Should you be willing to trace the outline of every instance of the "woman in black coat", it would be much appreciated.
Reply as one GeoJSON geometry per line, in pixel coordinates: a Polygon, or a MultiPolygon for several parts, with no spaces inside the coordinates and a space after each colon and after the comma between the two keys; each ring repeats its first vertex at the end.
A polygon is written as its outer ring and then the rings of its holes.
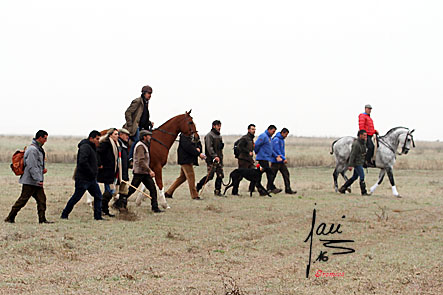
{"type": "Polygon", "coordinates": [[[97,157],[99,169],[98,172],[97,181],[100,183],[104,183],[105,187],[105,192],[103,193],[102,208],[102,212],[106,215],[113,217],[114,215],[109,213],[109,201],[111,200],[114,190],[110,187],[121,179],[121,161],[120,154],[121,156],[120,147],[118,141],[118,130],[115,128],[111,128],[106,135],[100,140],[100,144],[97,150],[97,157]]]}

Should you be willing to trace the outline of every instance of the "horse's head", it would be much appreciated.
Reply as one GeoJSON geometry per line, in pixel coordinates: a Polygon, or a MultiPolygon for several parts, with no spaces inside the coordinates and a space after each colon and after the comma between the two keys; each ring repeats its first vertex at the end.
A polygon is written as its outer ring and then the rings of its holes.
{"type": "Polygon", "coordinates": [[[400,153],[401,154],[408,154],[408,153],[411,148],[415,148],[415,144],[412,133],[416,130],[414,129],[411,131],[404,132],[398,136],[398,143],[402,145],[402,149],[400,153]]]}
{"type": "Polygon", "coordinates": [[[199,141],[199,137],[198,132],[192,118],[190,114],[192,110],[188,111],[190,112],[185,112],[183,120],[180,121],[179,127],[179,131],[183,134],[187,136],[190,136],[194,142],[198,142],[199,141]]]}

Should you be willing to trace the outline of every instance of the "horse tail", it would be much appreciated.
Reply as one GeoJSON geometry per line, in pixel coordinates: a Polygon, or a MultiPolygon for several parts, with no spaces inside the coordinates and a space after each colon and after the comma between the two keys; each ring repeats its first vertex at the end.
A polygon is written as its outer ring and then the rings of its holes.
{"type": "Polygon", "coordinates": [[[335,143],[340,139],[335,140],[333,143],[332,142],[330,154],[332,155],[334,152],[334,147],[335,143]]]}

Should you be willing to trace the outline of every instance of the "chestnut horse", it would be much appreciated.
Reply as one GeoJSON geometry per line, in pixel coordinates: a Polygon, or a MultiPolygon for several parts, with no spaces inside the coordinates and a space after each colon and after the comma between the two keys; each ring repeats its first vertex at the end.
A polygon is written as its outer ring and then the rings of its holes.
{"type": "Polygon", "coordinates": [[[164,189],[162,177],[162,168],[166,165],[168,158],[169,150],[175,141],[179,133],[182,133],[193,138],[193,140],[199,140],[199,136],[192,118],[190,114],[192,110],[184,114],[173,117],[157,128],[152,131],[153,134],[151,139],[150,150],[150,166],[155,174],[155,180],[160,192],[158,200],[160,206],[164,208],[168,208],[164,193],[164,189]]]}

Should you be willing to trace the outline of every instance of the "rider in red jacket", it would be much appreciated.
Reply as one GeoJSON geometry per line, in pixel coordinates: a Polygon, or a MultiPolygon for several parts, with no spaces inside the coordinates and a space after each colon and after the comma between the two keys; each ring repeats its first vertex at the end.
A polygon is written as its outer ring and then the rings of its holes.
{"type": "Polygon", "coordinates": [[[371,167],[375,167],[375,163],[371,160],[373,156],[374,150],[374,145],[372,139],[372,135],[377,134],[378,136],[378,131],[374,129],[374,124],[372,119],[370,116],[372,110],[372,106],[370,104],[366,104],[368,105],[365,105],[365,112],[360,114],[359,117],[359,130],[366,130],[367,134],[367,139],[366,143],[367,147],[366,160],[366,165],[364,166],[371,167]]]}

